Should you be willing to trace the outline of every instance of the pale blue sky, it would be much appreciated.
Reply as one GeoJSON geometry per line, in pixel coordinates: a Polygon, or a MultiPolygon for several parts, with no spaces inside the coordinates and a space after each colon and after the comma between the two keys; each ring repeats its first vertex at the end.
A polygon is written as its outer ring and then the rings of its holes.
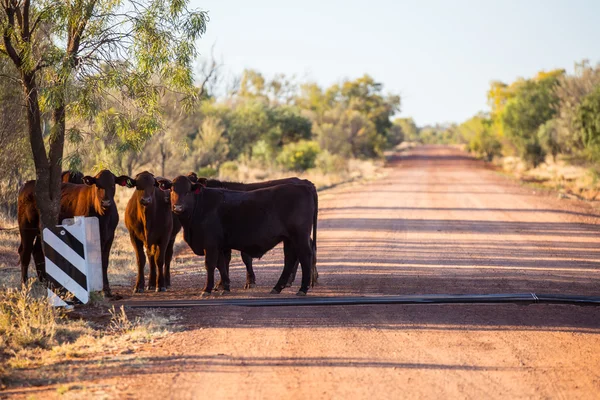
{"type": "Polygon", "coordinates": [[[200,52],[205,55],[210,53],[210,46],[216,42],[215,53],[223,58],[225,69],[231,73],[239,73],[245,68],[255,68],[267,76],[283,73],[309,79],[326,86],[345,78],[355,78],[367,72],[384,84],[385,90],[402,95],[401,116],[412,116],[419,125],[463,121],[479,111],[487,109],[486,92],[492,80],[511,81],[520,76],[530,76],[542,69],[565,68],[572,72],[574,62],[587,58],[593,63],[600,61],[600,0],[515,0],[495,1],[459,0],[369,1],[307,0],[296,2],[281,0],[192,0],[192,5],[209,11],[210,18],[207,33],[200,43],[200,52]]]}

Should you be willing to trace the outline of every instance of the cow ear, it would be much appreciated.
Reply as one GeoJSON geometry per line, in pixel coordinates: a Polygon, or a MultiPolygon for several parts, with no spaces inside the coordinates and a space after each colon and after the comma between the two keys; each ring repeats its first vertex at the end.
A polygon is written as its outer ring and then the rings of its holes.
{"type": "Polygon", "coordinates": [[[172,187],[172,182],[166,179],[162,179],[157,182],[158,183],[158,187],[163,191],[167,191],[171,189],[172,187]]]}
{"type": "Polygon", "coordinates": [[[96,178],[91,176],[84,176],[83,179],[82,178],[84,184],[88,186],[93,186],[96,182],[96,178]]]}
{"type": "Polygon", "coordinates": [[[200,194],[201,190],[203,186],[201,183],[193,183],[191,188],[193,193],[196,194],[200,194]]]}
{"type": "Polygon", "coordinates": [[[136,180],[125,175],[120,176],[115,178],[115,183],[121,186],[125,186],[129,188],[132,188],[136,186],[136,180]]]}

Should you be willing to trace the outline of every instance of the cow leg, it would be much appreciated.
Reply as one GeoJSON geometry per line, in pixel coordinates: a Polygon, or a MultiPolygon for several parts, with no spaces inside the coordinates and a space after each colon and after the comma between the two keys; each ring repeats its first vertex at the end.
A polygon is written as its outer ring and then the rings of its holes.
{"type": "Polygon", "coordinates": [[[246,267],[247,275],[246,283],[244,287],[244,289],[248,289],[253,288],[256,286],[256,280],[252,265],[252,257],[247,254],[243,252],[241,252],[241,256],[244,263],[246,267]]]}
{"type": "Polygon", "coordinates": [[[230,292],[230,282],[228,266],[231,255],[231,250],[229,250],[229,257],[226,256],[226,252],[220,252],[217,264],[221,277],[220,285],[221,285],[223,291],[230,292]]]}
{"type": "Polygon", "coordinates": [[[150,267],[147,290],[151,291],[156,290],[157,276],[157,270],[155,254],[156,250],[156,246],[150,244],[146,249],[150,267]]]}
{"type": "Polygon", "coordinates": [[[103,292],[105,297],[112,297],[112,296],[109,284],[107,271],[108,271],[109,260],[110,252],[114,238],[114,232],[113,235],[107,239],[104,246],[101,246],[102,258],[102,263],[103,285],[103,292]]]}
{"type": "Polygon", "coordinates": [[[165,257],[165,246],[155,245],[154,248],[155,263],[157,271],[156,284],[156,292],[162,292],[166,291],[166,289],[163,270],[165,257]]]}
{"type": "Polygon", "coordinates": [[[288,280],[285,287],[292,287],[294,281],[297,273],[297,271],[299,264],[300,264],[298,259],[296,259],[293,266],[288,280]]]}
{"type": "Polygon", "coordinates": [[[271,294],[279,294],[285,286],[289,279],[291,272],[291,270],[297,258],[295,249],[292,242],[286,239],[284,242],[284,267],[281,275],[277,283],[273,289],[272,288],[271,294]]]}
{"type": "MultiPolygon", "coordinates": [[[[223,250],[222,255],[223,253],[222,260],[225,268],[227,272],[227,276],[229,277],[229,268],[231,259],[231,255],[232,253],[231,249],[225,249],[227,250],[223,250]]],[[[214,288],[214,290],[224,290],[223,275],[220,268],[217,266],[219,270],[220,275],[220,279],[219,281],[214,288]]]]}
{"type": "Polygon", "coordinates": [[[311,287],[313,287],[318,284],[318,273],[316,265],[317,263],[316,247],[315,242],[311,239],[310,238],[310,243],[312,254],[312,261],[311,282],[311,287]]]}
{"type": "Polygon", "coordinates": [[[28,268],[30,263],[33,247],[35,236],[30,234],[25,228],[20,231],[21,240],[18,251],[19,255],[19,260],[21,268],[21,280],[23,285],[27,284],[28,278],[28,268]]]}
{"type": "Polygon", "coordinates": [[[169,242],[166,250],[165,257],[165,262],[164,273],[165,285],[167,289],[171,286],[170,275],[170,265],[172,260],[174,243],[176,238],[172,238],[169,242]]]}
{"type": "Polygon", "coordinates": [[[33,249],[33,256],[36,270],[38,278],[41,283],[46,283],[47,280],[46,277],[45,258],[42,247],[42,237],[38,235],[35,238],[33,249]]]}
{"type": "Polygon", "coordinates": [[[209,249],[205,249],[205,266],[207,274],[205,286],[203,290],[203,296],[210,295],[211,292],[214,286],[214,272],[219,260],[218,261],[220,252],[217,248],[213,248],[209,249]]]}
{"type": "Polygon", "coordinates": [[[311,280],[311,274],[313,266],[313,256],[312,247],[308,241],[304,240],[299,240],[301,241],[297,241],[297,253],[302,269],[302,281],[301,286],[297,294],[299,296],[304,296],[307,294],[311,280]]]}
{"type": "Polygon", "coordinates": [[[103,287],[102,291],[103,291],[105,297],[112,297],[112,296],[107,275],[108,264],[109,260],[109,252],[107,251],[103,251],[102,254],[102,267],[103,283],[103,287]]]}
{"type": "Polygon", "coordinates": [[[145,284],[144,277],[144,270],[146,261],[146,257],[144,251],[144,247],[143,242],[139,240],[130,232],[130,239],[133,246],[136,257],[137,265],[138,269],[136,283],[134,288],[133,293],[143,293],[145,284]]]}

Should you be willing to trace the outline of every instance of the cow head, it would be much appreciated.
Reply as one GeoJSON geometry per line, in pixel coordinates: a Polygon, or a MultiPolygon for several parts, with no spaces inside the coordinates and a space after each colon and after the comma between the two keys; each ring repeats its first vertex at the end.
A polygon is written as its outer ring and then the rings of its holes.
{"type": "Polygon", "coordinates": [[[158,183],[154,176],[149,171],[145,171],[136,175],[135,179],[130,179],[127,183],[127,187],[135,187],[138,194],[140,204],[144,207],[152,204],[154,198],[155,188],[158,187],[158,183]]]}
{"type": "Polygon", "coordinates": [[[171,199],[172,209],[174,213],[180,215],[188,212],[194,209],[195,195],[201,193],[202,185],[198,183],[191,182],[187,176],[179,176],[172,181],[166,180],[159,180],[159,188],[164,191],[169,190],[171,191],[171,199]]]}
{"type": "Polygon", "coordinates": [[[85,185],[96,188],[95,195],[96,193],[96,198],[102,209],[106,210],[114,204],[115,188],[115,184],[122,186],[130,186],[131,178],[125,175],[117,177],[109,170],[103,170],[93,177],[91,176],[84,176],[83,181],[85,185]]]}
{"type": "Polygon", "coordinates": [[[198,177],[196,173],[194,172],[190,172],[187,174],[187,178],[193,183],[194,183],[198,182],[198,177]]]}
{"type": "MultiPolygon", "coordinates": [[[[171,190],[169,189],[165,190],[162,190],[163,196],[163,200],[166,204],[170,204],[171,200],[170,201],[170,196],[171,190]]],[[[163,177],[157,176],[156,178],[155,176],[156,182],[156,186],[159,187],[160,187],[159,182],[162,180],[167,180],[167,179],[163,177]]]]}

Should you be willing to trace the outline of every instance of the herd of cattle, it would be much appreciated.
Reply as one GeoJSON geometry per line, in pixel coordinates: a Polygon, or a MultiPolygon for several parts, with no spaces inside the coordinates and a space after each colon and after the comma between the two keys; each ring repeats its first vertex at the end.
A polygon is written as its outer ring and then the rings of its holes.
{"type": "MultiPolygon", "coordinates": [[[[184,239],[196,255],[204,255],[207,276],[203,294],[210,294],[213,289],[230,291],[229,266],[232,250],[239,250],[247,271],[246,288],[255,286],[255,277],[252,266],[252,258],[259,258],[278,244],[284,242],[284,269],[271,293],[278,293],[293,282],[299,263],[302,269],[302,280],[298,295],[306,295],[308,288],[316,282],[318,275],[316,269],[316,249],[318,198],[316,188],[310,181],[291,178],[248,184],[221,181],[197,177],[195,173],[179,176],[172,181],[143,171],[134,178],[127,176],[116,176],[108,170],[103,170],[93,177],[67,171],[62,174],[60,221],[77,216],[97,217],[99,221],[102,259],[103,292],[107,296],[111,295],[108,277],[109,256],[119,218],[114,198],[117,185],[135,189],[125,211],[125,222],[137,259],[138,272],[134,292],[143,292],[145,287],[144,272],[147,256],[150,266],[148,290],[165,291],[170,285],[170,268],[176,234],[183,228],[184,239]],[[219,270],[221,280],[215,287],[214,268],[219,270]]],[[[40,228],[40,221],[35,198],[35,181],[27,181],[18,194],[18,221],[21,240],[19,251],[22,281],[27,282],[28,268],[32,254],[39,280],[45,281],[45,265],[40,228]]]]}

